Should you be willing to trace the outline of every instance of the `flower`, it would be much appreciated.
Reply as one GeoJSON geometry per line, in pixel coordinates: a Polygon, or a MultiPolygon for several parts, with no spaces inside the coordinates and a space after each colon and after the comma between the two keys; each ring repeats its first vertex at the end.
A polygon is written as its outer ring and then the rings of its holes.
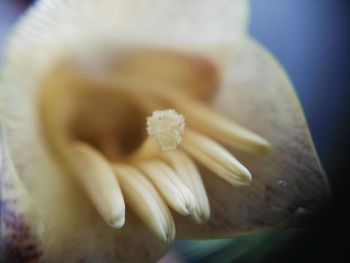
{"type": "MultiPolygon", "coordinates": [[[[164,255],[174,237],[209,238],[224,237],[290,222],[307,210],[313,210],[325,201],[328,194],[328,184],[315,151],[299,104],[288,80],[278,64],[246,33],[247,2],[242,0],[199,1],[163,0],[98,1],[88,0],[41,0],[21,20],[8,44],[1,73],[1,131],[3,160],[1,170],[1,256],[12,262],[74,262],[153,261],[164,255]],[[146,134],[146,118],[152,111],[174,109],[186,119],[182,140],[176,150],[164,153],[146,134]]],[[[163,134],[173,134],[171,128],[163,134]]]]}

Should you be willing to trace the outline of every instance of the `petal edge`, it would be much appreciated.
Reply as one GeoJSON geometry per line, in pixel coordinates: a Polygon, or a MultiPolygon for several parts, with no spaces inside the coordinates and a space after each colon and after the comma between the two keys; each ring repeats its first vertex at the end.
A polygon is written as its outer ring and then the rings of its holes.
{"type": "Polygon", "coordinates": [[[231,188],[223,182],[217,179],[205,169],[201,171],[204,179],[212,209],[212,215],[208,223],[204,226],[200,227],[184,222],[178,217],[177,222],[179,236],[199,238],[226,237],[261,229],[277,226],[289,220],[294,216],[307,210],[313,211],[327,202],[330,192],[327,179],[321,166],[297,98],[288,79],[282,69],[266,51],[252,39],[247,39],[244,44],[236,49],[236,55],[230,72],[225,81],[221,91],[218,95],[215,105],[222,113],[267,139],[272,144],[272,152],[265,156],[255,156],[235,151],[236,156],[253,173],[253,182],[251,186],[244,188],[231,188]]]}

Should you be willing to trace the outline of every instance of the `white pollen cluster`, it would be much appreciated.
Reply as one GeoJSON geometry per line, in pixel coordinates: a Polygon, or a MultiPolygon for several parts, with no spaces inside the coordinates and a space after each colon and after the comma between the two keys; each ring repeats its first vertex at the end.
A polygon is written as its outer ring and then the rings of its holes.
{"type": "Polygon", "coordinates": [[[147,117],[147,130],[148,134],[156,139],[159,144],[162,151],[168,151],[175,150],[182,140],[182,136],[184,131],[185,125],[185,119],[182,115],[177,113],[174,109],[168,109],[166,110],[158,111],[154,111],[151,116],[147,117]]]}

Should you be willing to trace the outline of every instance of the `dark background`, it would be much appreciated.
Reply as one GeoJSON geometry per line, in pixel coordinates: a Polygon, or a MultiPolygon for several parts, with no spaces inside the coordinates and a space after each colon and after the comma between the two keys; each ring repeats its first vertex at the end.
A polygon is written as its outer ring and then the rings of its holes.
{"type": "MultiPolygon", "coordinates": [[[[285,68],[294,84],[302,104],[322,163],[331,181],[333,192],[333,198],[331,204],[312,217],[306,225],[306,230],[283,242],[277,247],[255,262],[346,262],[349,218],[346,214],[350,209],[348,192],[350,193],[348,181],[350,160],[348,137],[350,133],[348,122],[350,115],[350,1],[344,0],[252,0],[252,4],[250,28],[251,34],[268,48],[276,57],[285,68]]],[[[4,37],[18,16],[31,1],[9,0],[0,0],[0,47],[4,42],[4,37]]]]}
{"type": "Polygon", "coordinates": [[[348,250],[349,226],[349,218],[347,214],[350,207],[349,196],[350,190],[348,181],[350,160],[350,144],[348,138],[350,134],[349,124],[350,110],[350,0],[252,0],[252,15],[251,32],[258,40],[268,47],[286,69],[299,95],[302,104],[322,163],[330,179],[333,192],[332,203],[310,219],[305,231],[299,234],[270,253],[263,262],[350,262],[350,258],[348,250]]]}

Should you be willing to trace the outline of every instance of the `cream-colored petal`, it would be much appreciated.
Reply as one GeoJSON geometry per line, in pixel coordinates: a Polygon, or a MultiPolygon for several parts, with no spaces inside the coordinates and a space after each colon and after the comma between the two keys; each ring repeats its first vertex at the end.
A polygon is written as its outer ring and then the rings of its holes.
{"type": "Polygon", "coordinates": [[[8,154],[4,140],[4,135],[0,122],[0,261],[16,261],[20,256],[23,261],[32,260],[38,260],[42,257],[43,251],[43,245],[45,241],[45,226],[32,199],[23,185],[13,165],[11,156],[8,154]]]}
{"type": "Polygon", "coordinates": [[[169,245],[160,242],[158,238],[149,232],[143,223],[130,211],[126,211],[126,221],[124,227],[118,230],[110,231],[112,229],[107,224],[93,213],[87,213],[84,209],[76,213],[67,224],[73,228],[64,229],[63,233],[58,231],[54,233],[55,237],[49,245],[46,245],[46,252],[43,258],[44,262],[77,262],[81,261],[90,262],[123,262],[127,263],[132,262],[146,262],[153,263],[168,251],[169,245]]]}
{"type": "Polygon", "coordinates": [[[228,53],[221,50],[231,50],[232,44],[241,40],[246,35],[248,12],[248,0],[242,0],[195,0],[190,2],[185,0],[174,1],[170,0],[102,0],[97,2],[90,0],[41,0],[32,7],[23,18],[16,32],[11,38],[9,47],[5,53],[5,58],[10,57],[15,62],[17,69],[27,69],[27,74],[33,75],[38,70],[42,73],[50,68],[53,62],[58,58],[68,54],[80,54],[85,62],[90,62],[90,58],[102,60],[118,47],[118,54],[133,47],[156,46],[186,50],[198,53],[203,53],[219,64],[228,57],[228,53]],[[32,68],[25,67],[29,62],[32,68]]]}
{"type": "Polygon", "coordinates": [[[183,222],[181,218],[177,219],[178,236],[195,238],[226,237],[259,229],[273,227],[281,224],[294,222],[301,216],[325,203],[329,194],[328,182],[317,156],[298,100],[286,75],[281,68],[263,48],[252,40],[248,39],[244,45],[237,47],[236,54],[230,73],[227,77],[223,87],[216,100],[215,107],[226,116],[249,128],[253,131],[267,139],[271,144],[272,149],[270,153],[264,156],[256,156],[243,153],[235,152],[236,157],[253,173],[252,185],[242,188],[234,188],[211,174],[208,170],[202,169],[201,173],[205,183],[211,205],[211,217],[207,224],[200,226],[183,222]]]}

